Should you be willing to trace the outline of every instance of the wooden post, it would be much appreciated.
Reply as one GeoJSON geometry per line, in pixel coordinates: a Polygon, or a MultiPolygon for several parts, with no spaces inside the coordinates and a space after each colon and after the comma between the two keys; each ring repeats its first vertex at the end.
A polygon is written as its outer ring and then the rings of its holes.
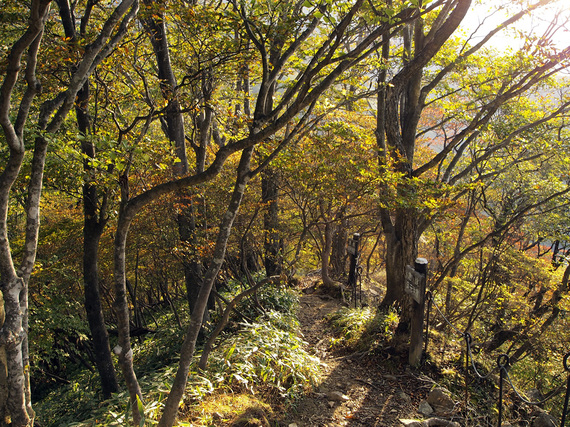
{"type": "Polygon", "coordinates": [[[409,364],[417,368],[421,362],[421,358],[423,350],[423,331],[425,300],[425,293],[428,261],[423,258],[416,258],[413,269],[407,267],[406,276],[406,292],[412,295],[412,313],[409,358],[409,364]]]}
{"type": "Polygon", "coordinates": [[[349,269],[348,284],[351,288],[355,309],[357,306],[357,272],[356,272],[359,253],[360,233],[354,233],[352,238],[349,241],[348,248],[348,252],[350,255],[350,264],[349,269]]]}

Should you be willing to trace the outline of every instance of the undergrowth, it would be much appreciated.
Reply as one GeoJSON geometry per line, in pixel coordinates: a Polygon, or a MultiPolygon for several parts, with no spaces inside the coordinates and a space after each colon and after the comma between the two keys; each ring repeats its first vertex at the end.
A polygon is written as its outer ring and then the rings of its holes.
{"type": "Polygon", "coordinates": [[[363,308],[343,308],[329,315],[328,318],[336,332],[336,337],[331,339],[331,346],[337,349],[342,348],[354,351],[367,351],[376,347],[381,343],[389,341],[393,335],[398,322],[398,317],[396,313],[392,311],[385,313],[379,311],[374,307],[365,307],[363,308]]]}
{"type": "Polygon", "coordinates": [[[319,360],[308,353],[304,348],[305,343],[297,335],[297,321],[292,316],[273,311],[254,323],[243,323],[241,332],[228,338],[214,354],[210,363],[210,371],[215,372],[219,382],[231,387],[246,388],[253,392],[255,387],[261,384],[270,385],[282,398],[293,399],[308,385],[315,384],[319,371],[319,360]]]}
{"type": "MultiPolygon", "coordinates": [[[[291,403],[308,387],[316,382],[319,371],[319,360],[313,357],[304,349],[305,343],[298,337],[298,323],[293,313],[298,299],[292,291],[267,286],[258,296],[257,302],[250,300],[249,304],[258,304],[266,310],[261,311],[248,305],[242,305],[242,310],[250,315],[257,314],[251,322],[234,322],[230,332],[219,337],[217,347],[210,355],[207,372],[198,373],[197,364],[200,354],[197,352],[189,377],[185,395],[181,407],[182,419],[191,417],[192,423],[182,420],[178,425],[218,425],[220,420],[213,419],[212,415],[200,409],[205,400],[215,400],[217,395],[226,396],[258,393],[255,407],[263,407],[259,391],[271,398],[291,403]]],[[[97,375],[87,370],[76,375],[70,383],[57,389],[35,405],[38,421],[43,426],[123,426],[127,424],[130,416],[128,393],[124,391],[103,402],[97,391],[99,387],[97,375]]],[[[175,324],[170,313],[166,313],[160,318],[158,332],[148,335],[142,343],[133,342],[135,366],[145,401],[143,406],[145,425],[155,425],[159,418],[178,365],[178,353],[184,334],[175,324]]],[[[229,419],[236,417],[234,413],[222,415],[229,419]]],[[[238,408],[229,405],[230,410],[235,412],[238,408]]]]}

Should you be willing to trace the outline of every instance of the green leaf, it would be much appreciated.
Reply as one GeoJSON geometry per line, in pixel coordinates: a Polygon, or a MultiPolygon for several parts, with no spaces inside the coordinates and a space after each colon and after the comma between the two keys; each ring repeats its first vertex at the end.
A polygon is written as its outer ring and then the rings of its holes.
{"type": "Polygon", "coordinates": [[[137,407],[140,417],[139,427],[144,427],[145,423],[144,408],[144,406],[138,395],[137,396],[137,407]]]}

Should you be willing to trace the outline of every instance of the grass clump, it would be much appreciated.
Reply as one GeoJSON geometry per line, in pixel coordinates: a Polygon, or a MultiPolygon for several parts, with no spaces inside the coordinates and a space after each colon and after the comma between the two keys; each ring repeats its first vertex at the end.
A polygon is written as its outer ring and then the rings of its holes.
{"type": "Polygon", "coordinates": [[[378,346],[380,342],[385,342],[390,340],[396,327],[398,322],[398,318],[397,314],[393,312],[383,313],[372,307],[365,307],[363,308],[343,308],[329,315],[328,319],[333,327],[336,337],[331,340],[332,347],[337,349],[342,348],[352,351],[367,351],[378,346]]]}
{"type": "Polygon", "coordinates": [[[272,311],[254,323],[243,323],[240,332],[231,336],[214,353],[211,358],[209,370],[223,376],[223,382],[229,386],[252,391],[258,386],[267,386],[282,397],[293,400],[306,388],[315,383],[318,377],[320,363],[318,359],[310,355],[304,348],[306,344],[296,333],[296,320],[290,315],[272,311]]]}
{"type": "Polygon", "coordinates": [[[270,405],[262,400],[257,396],[247,393],[234,393],[218,392],[200,401],[200,405],[196,405],[186,414],[191,425],[197,425],[205,427],[210,427],[229,426],[234,427],[246,425],[253,425],[266,426],[270,425],[269,420],[275,419],[275,415],[270,405]]]}

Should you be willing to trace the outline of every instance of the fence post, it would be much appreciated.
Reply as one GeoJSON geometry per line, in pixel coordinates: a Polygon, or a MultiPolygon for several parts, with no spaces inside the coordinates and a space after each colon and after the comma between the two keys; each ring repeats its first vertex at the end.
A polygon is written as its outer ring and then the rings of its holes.
{"type": "Polygon", "coordinates": [[[433,295],[432,295],[431,291],[427,291],[425,297],[427,301],[426,321],[425,324],[425,339],[424,354],[428,355],[427,354],[428,345],[429,339],[429,329],[430,315],[433,295]]]}
{"type": "Polygon", "coordinates": [[[561,427],[564,427],[565,423],[566,415],[568,411],[568,406],[570,394],[570,368],[569,364],[570,352],[564,356],[563,363],[564,369],[568,372],[567,387],[565,398],[564,406],[562,414],[561,427]]]}
{"type": "Polygon", "coordinates": [[[412,296],[412,309],[411,328],[409,358],[409,364],[416,367],[420,365],[423,348],[423,330],[425,303],[425,293],[428,261],[422,257],[415,260],[413,272],[410,267],[406,269],[406,292],[412,296]]]}
{"type": "Polygon", "coordinates": [[[354,233],[352,238],[348,241],[348,252],[350,255],[350,260],[348,280],[348,286],[351,288],[354,301],[354,307],[357,308],[357,266],[359,254],[360,233],[354,233]]]}
{"type": "Polygon", "coordinates": [[[498,411],[498,427],[501,427],[502,423],[502,408],[503,386],[505,372],[508,366],[509,362],[509,356],[505,354],[502,354],[498,356],[497,362],[500,372],[499,394],[498,411]]]}

